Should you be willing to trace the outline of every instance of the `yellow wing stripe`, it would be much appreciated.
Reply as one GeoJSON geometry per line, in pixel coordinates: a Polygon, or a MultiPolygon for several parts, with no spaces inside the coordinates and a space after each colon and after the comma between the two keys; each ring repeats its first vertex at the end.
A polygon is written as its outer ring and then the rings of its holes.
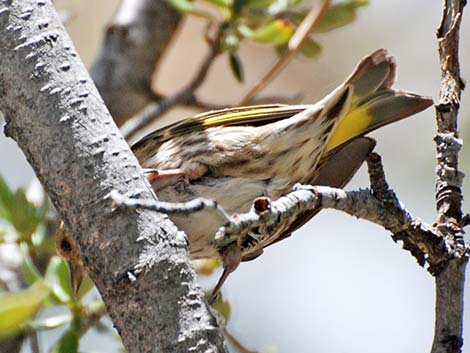
{"type": "Polygon", "coordinates": [[[196,118],[201,122],[203,126],[224,125],[227,123],[236,122],[234,123],[240,122],[256,120],[256,118],[263,117],[274,117],[278,114],[295,114],[295,113],[305,107],[287,106],[268,106],[264,107],[254,107],[250,109],[217,112],[199,116],[196,118]]]}
{"type": "Polygon", "coordinates": [[[372,117],[367,111],[366,107],[354,107],[351,111],[347,113],[343,119],[339,122],[330,138],[329,139],[325,147],[325,151],[331,150],[345,142],[353,138],[362,134],[370,126],[373,121],[372,117]]]}

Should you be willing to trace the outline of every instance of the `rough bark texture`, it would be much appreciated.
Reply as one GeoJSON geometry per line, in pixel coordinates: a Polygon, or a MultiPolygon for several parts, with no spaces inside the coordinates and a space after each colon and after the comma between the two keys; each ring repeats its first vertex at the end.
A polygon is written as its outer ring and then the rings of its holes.
{"type": "Polygon", "coordinates": [[[178,92],[171,96],[162,99],[157,102],[153,102],[149,104],[141,111],[123,125],[121,129],[122,134],[129,140],[135,137],[135,135],[147,127],[159,117],[163,115],[169,108],[179,104],[189,104],[197,102],[195,95],[195,91],[200,87],[205,80],[210,69],[216,57],[220,54],[219,43],[219,37],[210,46],[209,51],[202,63],[194,78],[192,78],[188,84],[178,92]]]}
{"type": "Polygon", "coordinates": [[[113,209],[108,194],[114,190],[133,196],[151,198],[152,194],[137,162],[112,120],[54,11],[49,0],[0,0],[0,107],[6,118],[5,134],[15,139],[25,154],[69,229],[73,230],[73,236],[81,252],[85,264],[102,295],[109,313],[129,352],[217,352],[226,350],[222,334],[210,313],[197,282],[188,254],[186,239],[164,215],[143,210],[113,209]],[[127,273],[146,272],[132,281],[118,279],[127,278],[127,273]]]}
{"type": "Polygon", "coordinates": [[[95,62],[91,70],[91,75],[97,87],[117,125],[120,126],[156,98],[152,88],[152,80],[154,71],[177,30],[182,16],[164,0],[123,0],[106,30],[105,38],[95,62]]]}
{"type": "Polygon", "coordinates": [[[458,136],[457,121],[461,92],[463,85],[460,75],[458,52],[459,52],[459,30],[466,1],[462,0],[444,0],[442,20],[437,32],[441,71],[441,85],[439,102],[436,107],[437,133],[435,137],[437,149],[436,186],[437,227],[442,234],[453,254],[453,258],[448,262],[446,267],[436,275],[436,309],[435,334],[431,353],[460,353],[463,343],[462,333],[463,329],[465,268],[468,262],[469,251],[463,237],[463,223],[461,207],[463,197],[461,188],[464,175],[458,170],[458,154],[462,143],[458,136]]]}

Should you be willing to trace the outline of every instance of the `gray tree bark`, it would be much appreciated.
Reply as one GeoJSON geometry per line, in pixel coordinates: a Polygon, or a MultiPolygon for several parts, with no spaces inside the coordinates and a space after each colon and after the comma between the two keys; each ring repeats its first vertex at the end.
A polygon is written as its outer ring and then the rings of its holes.
{"type": "Polygon", "coordinates": [[[127,195],[148,198],[155,197],[142,174],[141,168],[113,122],[56,14],[49,0],[1,0],[0,5],[0,107],[6,118],[5,134],[15,139],[25,154],[69,229],[73,229],[73,236],[83,256],[86,267],[104,299],[109,313],[129,352],[226,352],[222,334],[211,314],[198,283],[188,255],[186,238],[164,215],[143,210],[114,209],[108,196],[111,191],[116,190],[127,195]]]}
{"type": "Polygon", "coordinates": [[[158,99],[152,89],[153,74],[177,30],[182,16],[164,0],[122,0],[115,14],[106,29],[104,40],[90,73],[97,87],[117,125],[120,126],[150,103],[158,99]]]}
{"type": "Polygon", "coordinates": [[[458,161],[459,151],[462,145],[457,128],[461,94],[464,84],[460,76],[459,49],[459,35],[460,25],[466,0],[444,0],[441,23],[437,31],[441,71],[441,83],[439,99],[436,109],[437,132],[435,138],[437,153],[436,182],[436,207],[438,214],[436,222],[436,227],[442,234],[452,252],[453,256],[444,269],[436,274],[436,308],[435,333],[431,353],[461,353],[463,344],[463,320],[464,306],[465,272],[469,257],[469,246],[463,238],[463,229],[468,221],[462,214],[462,185],[464,174],[459,170],[458,161]]]}

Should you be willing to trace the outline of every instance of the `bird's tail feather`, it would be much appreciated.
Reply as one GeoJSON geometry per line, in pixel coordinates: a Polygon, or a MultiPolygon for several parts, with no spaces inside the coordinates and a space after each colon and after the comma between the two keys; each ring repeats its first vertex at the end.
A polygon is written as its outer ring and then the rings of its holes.
{"type": "Polygon", "coordinates": [[[386,49],[380,49],[361,61],[355,70],[342,86],[352,87],[353,93],[350,110],[337,124],[326,145],[326,151],[332,150],[357,137],[362,136],[380,127],[415,114],[431,106],[433,102],[431,98],[407,92],[392,89],[396,74],[396,64],[394,58],[388,55],[386,49]]]}

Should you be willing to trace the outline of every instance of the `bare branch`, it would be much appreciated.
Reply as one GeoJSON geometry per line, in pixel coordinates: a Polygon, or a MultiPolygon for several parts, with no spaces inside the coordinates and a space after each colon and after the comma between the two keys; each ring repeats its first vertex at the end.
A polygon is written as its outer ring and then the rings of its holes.
{"type": "Polygon", "coordinates": [[[458,155],[462,142],[459,138],[457,128],[457,119],[460,103],[461,91],[464,86],[460,76],[459,57],[459,29],[466,0],[443,0],[443,13],[440,26],[437,31],[441,70],[441,77],[440,98],[436,108],[437,133],[435,137],[437,148],[436,189],[436,206],[438,213],[436,225],[451,250],[453,257],[436,276],[436,310],[435,333],[431,353],[460,353],[463,342],[462,332],[463,326],[465,269],[468,262],[469,249],[463,238],[463,227],[466,219],[462,215],[462,192],[461,188],[464,175],[458,168],[458,155]]]}
{"type": "Polygon", "coordinates": [[[154,210],[168,214],[179,213],[185,214],[200,211],[204,209],[211,209],[222,215],[228,220],[227,224],[220,228],[214,238],[214,242],[218,248],[222,249],[236,242],[238,238],[248,233],[254,238],[258,233],[260,237],[267,237],[273,230],[285,228],[303,213],[314,208],[332,208],[379,225],[393,233],[393,239],[403,241],[403,247],[413,255],[421,266],[429,264],[428,270],[434,274],[442,270],[444,265],[455,256],[453,249],[436,229],[424,223],[412,215],[400,202],[386,182],[380,156],[372,152],[368,159],[369,172],[372,190],[366,189],[354,191],[350,191],[324,186],[313,186],[297,185],[292,192],[274,201],[264,197],[255,200],[251,210],[247,213],[230,216],[214,201],[200,198],[184,203],[175,203],[150,200],[140,200],[128,198],[114,192],[110,195],[116,204],[128,207],[154,210]]]}
{"type": "Polygon", "coordinates": [[[216,58],[220,53],[219,43],[220,37],[220,30],[215,40],[210,43],[210,48],[194,78],[182,89],[177,93],[161,100],[157,102],[155,101],[146,106],[144,110],[139,113],[126,123],[121,129],[122,133],[126,138],[128,140],[132,139],[138,132],[145,128],[150,124],[158,117],[170,108],[179,104],[184,104],[187,102],[194,101],[194,94],[204,81],[212,65],[216,58]]]}
{"type": "Polygon", "coordinates": [[[133,199],[122,195],[115,191],[112,191],[110,196],[116,206],[139,209],[140,208],[168,214],[189,214],[206,209],[213,209],[219,213],[228,221],[230,220],[230,216],[216,201],[203,198],[197,198],[187,202],[169,202],[146,199],[133,199]]]}
{"type": "Polygon", "coordinates": [[[41,353],[39,342],[38,332],[31,332],[30,331],[29,336],[30,349],[32,353],[41,353]]]}
{"type": "Polygon", "coordinates": [[[104,41],[91,70],[91,75],[98,89],[117,125],[121,125],[155,99],[155,95],[152,90],[152,78],[156,67],[175,34],[179,26],[181,15],[164,0],[121,0],[120,5],[107,28],[104,41]]]}
{"type": "Polygon", "coordinates": [[[248,104],[255,96],[259,92],[267,86],[292,60],[300,50],[303,44],[307,39],[309,34],[313,31],[328,8],[330,6],[331,0],[324,0],[322,4],[318,9],[316,4],[314,4],[294,34],[289,41],[287,53],[278,60],[265,74],[245,95],[241,100],[239,104],[244,105],[248,104]]]}
{"type": "Polygon", "coordinates": [[[464,85],[460,75],[460,71],[458,55],[459,45],[459,30],[465,1],[445,0],[444,5],[442,22],[437,32],[441,67],[441,85],[439,102],[436,106],[437,134],[435,138],[437,149],[437,168],[436,195],[439,226],[449,226],[455,231],[460,231],[462,194],[461,187],[464,175],[458,169],[458,155],[462,142],[458,136],[457,125],[461,94],[464,85]]]}

